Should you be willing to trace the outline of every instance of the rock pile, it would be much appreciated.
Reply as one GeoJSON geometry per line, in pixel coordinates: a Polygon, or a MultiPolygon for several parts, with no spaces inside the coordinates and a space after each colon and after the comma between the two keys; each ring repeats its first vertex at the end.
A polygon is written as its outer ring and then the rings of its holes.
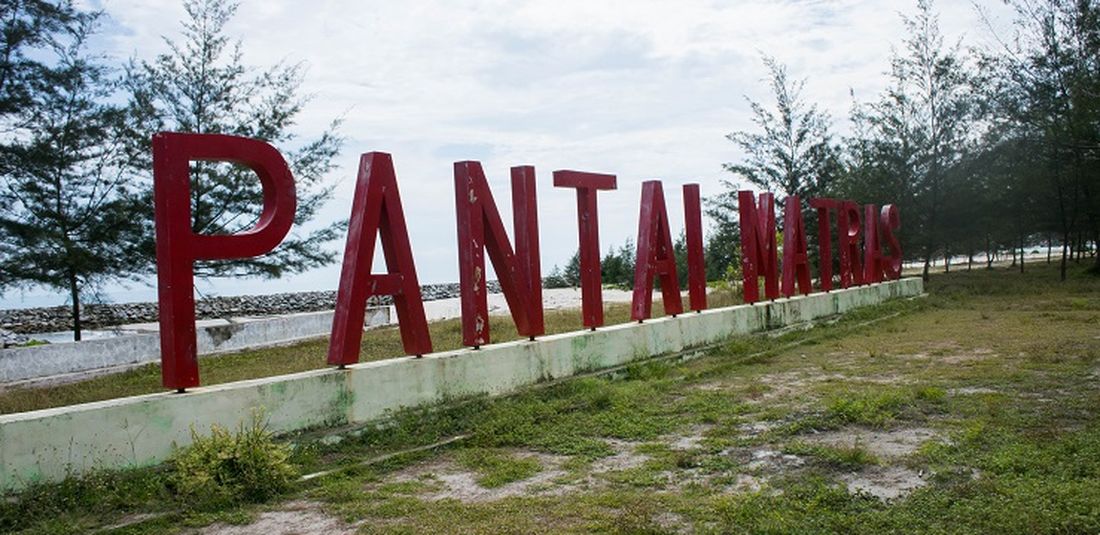
{"type": "Polygon", "coordinates": [[[0,349],[5,349],[11,347],[19,347],[25,345],[30,341],[29,337],[6,330],[0,328],[0,349]]]}
{"type": "MultiPolygon", "coordinates": [[[[336,291],[316,291],[262,295],[205,298],[196,301],[196,314],[199,319],[208,319],[247,316],[261,316],[330,310],[335,307],[336,291]]],[[[71,328],[70,308],[66,306],[0,310],[0,329],[14,333],[37,333],[67,330],[71,328]]],[[[120,303],[116,304],[92,304],[81,306],[81,318],[85,328],[100,328],[133,323],[153,322],[158,320],[158,308],[156,303],[120,303]]],[[[458,297],[460,286],[456,283],[422,285],[421,290],[424,301],[458,297]]],[[[392,301],[390,297],[371,298],[371,305],[388,305],[392,301]]],[[[490,293],[500,293],[498,281],[488,281],[488,288],[490,293]]],[[[5,334],[4,343],[8,340],[5,334]]]]}

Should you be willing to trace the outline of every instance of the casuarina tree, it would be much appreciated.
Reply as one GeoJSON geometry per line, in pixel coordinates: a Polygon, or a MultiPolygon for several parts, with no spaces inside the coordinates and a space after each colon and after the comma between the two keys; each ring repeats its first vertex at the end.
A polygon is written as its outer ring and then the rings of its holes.
{"type": "Polygon", "coordinates": [[[36,65],[29,91],[19,95],[20,108],[8,116],[10,128],[6,142],[0,149],[0,237],[0,287],[41,286],[62,289],[71,297],[74,339],[81,339],[80,310],[83,295],[106,282],[140,275],[140,265],[132,261],[140,255],[137,249],[148,229],[126,169],[122,132],[124,109],[110,103],[118,85],[100,58],[86,54],[85,44],[98,16],[84,15],[67,19],[64,35],[53,35],[48,42],[57,62],[36,65]]]}
{"type": "MultiPolygon", "coordinates": [[[[323,181],[343,143],[336,119],[316,139],[300,140],[292,129],[309,98],[301,93],[303,65],[280,63],[262,70],[244,64],[241,42],[226,34],[226,27],[236,12],[237,4],[223,0],[188,0],[184,4],[187,17],[182,24],[182,39],[165,38],[167,50],[148,61],[133,60],[128,69],[127,83],[130,93],[129,110],[132,128],[131,157],[136,169],[147,174],[151,168],[150,137],[158,131],[237,135],[268,141],[285,154],[296,181],[298,204],[294,230],[274,252],[257,258],[199,263],[195,272],[200,277],[231,276],[238,275],[272,277],[299,272],[332,262],[336,253],[324,246],[339,236],[342,222],[314,225],[311,231],[301,231],[331,196],[333,186],[323,181]]],[[[262,209],[262,189],[259,181],[251,170],[230,164],[194,163],[191,167],[191,201],[194,232],[204,234],[236,233],[255,225],[262,209]]],[[[146,255],[153,255],[150,241],[146,255]]]]}

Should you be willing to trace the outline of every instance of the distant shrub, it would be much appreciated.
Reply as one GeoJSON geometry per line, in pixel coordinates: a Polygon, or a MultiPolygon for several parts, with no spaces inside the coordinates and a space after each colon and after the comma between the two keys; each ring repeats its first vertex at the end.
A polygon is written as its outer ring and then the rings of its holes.
{"type": "Polygon", "coordinates": [[[297,475],[296,469],[289,461],[291,451],[289,445],[277,443],[260,418],[256,416],[250,425],[241,424],[235,434],[218,425],[212,426],[210,436],[202,436],[192,429],[193,445],[176,452],[171,461],[173,472],[171,482],[177,494],[193,507],[199,509],[215,508],[238,503],[265,501],[288,490],[297,475]]]}

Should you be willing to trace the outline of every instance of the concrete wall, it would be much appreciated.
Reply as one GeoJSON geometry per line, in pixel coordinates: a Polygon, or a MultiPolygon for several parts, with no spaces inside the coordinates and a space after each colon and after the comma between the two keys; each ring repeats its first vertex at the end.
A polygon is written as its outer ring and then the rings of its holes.
{"type": "Polygon", "coordinates": [[[190,429],[207,430],[213,423],[232,428],[251,417],[252,411],[262,408],[274,432],[288,432],[321,425],[336,425],[376,421],[394,410],[474,394],[501,394],[541,381],[554,379],[711,344],[736,335],[822,318],[897,297],[920,295],[924,287],[918,278],[897,281],[752,305],[744,305],[603,328],[542,337],[535,341],[519,341],[427,355],[422,358],[402,358],[358,364],[342,369],[327,369],[193,389],[183,394],[161,393],[46,410],[0,416],[0,489],[17,489],[37,481],[55,481],[96,468],[115,468],[153,465],[167,459],[175,447],[190,443],[190,429]]]}
{"type": "MultiPolygon", "coordinates": [[[[159,361],[159,333],[144,333],[102,339],[0,350],[0,384],[59,375],[145,364],[159,361]]],[[[277,317],[211,325],[200,322],[196,332],[198,351],[200,356],[287,343],[329,335],[332,327],[332,311],[285,315],[277,317]]],[[[390,306],[368,308],[366,327],[387,325],[390,321],[390,306]]]]}

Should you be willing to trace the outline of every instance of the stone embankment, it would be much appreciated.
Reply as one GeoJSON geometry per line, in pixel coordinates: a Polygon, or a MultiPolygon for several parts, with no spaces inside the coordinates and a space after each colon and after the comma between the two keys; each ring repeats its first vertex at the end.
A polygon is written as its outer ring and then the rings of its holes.
{"type": "MultiPolygon", "coordinates": [[[[250,316],[263,316],[331,310],[335,307],[336,291],[316,291],[259,295],[205,298],[196,301],[196,314],[198,319],[211,319],[250,316]]],[[[16,333],[27,334],[60,331],[71,329],[71,311],[69,306],[0,310],[0,329],[16,333]]],[[[135,323],[153,322],[158,320],[157,303],[120,303],[116,304],[91,304],[82,306],[81,315],[84,328],[95,329],[135,323]]],[[[427,301],[458,297],[460,286],[456,283],[422,285],[422,298],[427,301]]],[[[392,300],[387,296],[371,300],[371,305],[388,305],[392,300]]],[[[499,293],[500,289],[497,281],[488,281],[490,293],[499,293]]]]}

